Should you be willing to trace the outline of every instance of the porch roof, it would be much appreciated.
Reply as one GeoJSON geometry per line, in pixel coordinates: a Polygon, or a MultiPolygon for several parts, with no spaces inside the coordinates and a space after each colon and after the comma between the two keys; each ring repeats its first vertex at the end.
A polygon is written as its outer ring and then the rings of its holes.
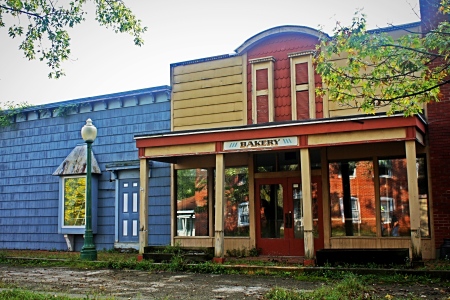
{"type": "MultiPolygon", "coordinates": [[[[423,144],[427,124],[422,116],[405,117],[401,114],[389,116],[382,114],[374,115],[360,115],[348,117],[340,117],[321,119],[300,120],[281,122],[276,122],[229,127],[182,131],[174,131],[157,134],[135,134],[136,145],[139,150],[139,157],[170,157],[177,156],[176,150],[169,152],[165,155],[160,153],[156,155],[145,153],[145,148],[174,147],[184,147],[182,145],[215,144],[214,150],[210,147],[203,153],[208,154],[224,152],[230,152],[223,150],[223,142],[264,139],[279,137],[298,137],[298,144],[291,148],[307,148],[343,144],[359,144],[363,143],[408,140],[415,140],[423,144]],[[349,137],[356,133],[363,134],[357,138],[349,137]],[[367,134],[376,132],[375,136],[367,134]]],[[[179,155],[186,155],[185,151],[180,151],[179,155]]],[[[271,146],[264,149],[270,151],[271,146]]],[[[250,152],[253,149],[245,149],[250,152]]],[[[199,155],[201,151],[194,154],[199,155]]],[[[192,156],[196,150],[193,150],[192,156]]]]}

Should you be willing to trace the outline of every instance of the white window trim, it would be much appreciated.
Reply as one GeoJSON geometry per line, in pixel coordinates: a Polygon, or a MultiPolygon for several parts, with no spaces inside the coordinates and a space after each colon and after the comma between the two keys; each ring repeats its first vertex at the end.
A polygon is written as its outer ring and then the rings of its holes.
{"type": "Polygon", "coordinates": [[[275,59],[272,57],[264,57],[262,58],[248,60],[252,67],[252,122],[252,124],[258,124],[257,115],[257,96],[264,95],[268,95],[268,106],[269,122],[274,122],[274,65],[275,59]],[[256,91],[256,70],[268,69],[268,89],[264,90],[256,91]]]}
{"type": "Polygon", "coordinates": [[[291,98],[292,120],[297,120],[297,105],[296,92],[308,90],[309,92],[309,119],[316,119],[315,89],[314,70],[312,62],[313,51],[304,51],[302,52],[291,53],[287,55],[290,59],[291,85],[291,98]],[[308,69],[308,84],[296,85],[296,70],[295,66],[301,63],[307,63],[308,69]]]}
{"type": "MultiPolygon", "coordinates": [[[[62,179],[62,185],[61,190],[62,188],[61,210],[62,208],[60,219],[61,217],[61,228],[85,228],[85,225],[64,225],[65,209],[65,200],[64,202],[65,196],[65,181],[66,179],[79,178],[86,178],[86,175],[81,175],[83,176],[64,176],[62,179]]],[[[85,194],[85,207],[86,205],[86,192],[85,194]]],[[[86,206],[85,208],[85,213],[86,211],[86,206]]]]}

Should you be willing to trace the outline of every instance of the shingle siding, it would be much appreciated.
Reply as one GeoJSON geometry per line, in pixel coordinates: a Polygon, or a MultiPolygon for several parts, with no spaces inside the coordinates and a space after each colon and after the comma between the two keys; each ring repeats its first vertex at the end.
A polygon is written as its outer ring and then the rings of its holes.
{"type": "MultiPolygon", "coordinates": [[[[63,117],[38,116],[35,112],[28,112],[31,120],[24,120],[0,129],[0,249],[20,249],[67,250],[67,245],[62,234],[58,234],[59,178],[51,175],[75,147],[83,142],[80,131],[87,118],[91,118],[98,131],[98,135],[93,145],[93,152],[102,172],[98,184],[98,219],[97,233],[94,238],[97,249],[111,249],[115,244],[115,182],[110,182],[110,173],[105,170],[105,164],[134,160],[138,159],[134,138],[134,134],[141,132],[166,132],[170,130],[170,102],[165,91],[154,91],[148,89],[148,94],[141,91],[141,100],[152,92],[157,94],[158,102],[142,101],[140,105],[133,101],[123,101],[123,108],[112,104],[109,109],[86,112],[83,105],[80,113],[72,113],[63,117]],[[162,96],[167,101],[161,102],[162,96]]],[[[168,164],[154,162],[150,182],[150,199],[157,198],[156,203],[151,203],[149,209],[149,229],[157,226],[157,230],[151,231],[149,238],[150,244],[170,244],[170,169],[168,164]],[[166,215],[154,215],[162,212],[166,215]]],[[[75,235],[74,249],[79,251],[83,245],[82,235],[75,235]]],[[[44,105],[46,109],[53,109],[67,102],[44,105]]],[[[108,101],[118,101],[116,95],[102,97],[108,101]]],[[[127,91],[120,96],[127,97],[127,91]]],[[[79,104],[86,99],[79,99],[79,104]]],[[[97,109],[101,106],[92,105],[97,109]]],[[[169,86],[161,88],[168,90],[169,86]]]]}

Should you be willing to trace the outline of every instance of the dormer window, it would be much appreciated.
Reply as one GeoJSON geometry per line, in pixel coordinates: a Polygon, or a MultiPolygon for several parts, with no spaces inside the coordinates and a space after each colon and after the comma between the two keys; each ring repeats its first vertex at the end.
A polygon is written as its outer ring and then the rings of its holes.
{"type": "MultiPolygon", "coordinates": [[[[76,146],[53,174],[60,177],[59,205],[58,216],[58,233],[68,235],[85,233],[86,192],[86,160],[87,146],[85,144],[76,146]]],[[[97,230],[97,203],[98,181],[97,175],[101,174],[100,168],[95,157],[92,152],[92,167],[91,171],[94,176],[92,176],[92,229],[95,234],[97,230]]]]}

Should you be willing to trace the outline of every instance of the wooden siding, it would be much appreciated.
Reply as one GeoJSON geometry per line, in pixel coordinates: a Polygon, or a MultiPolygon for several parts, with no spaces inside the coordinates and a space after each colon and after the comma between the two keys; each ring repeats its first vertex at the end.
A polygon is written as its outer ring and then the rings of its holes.
{"type": "MultiPolygon", "coordinates": [[[[157,133],[170,130],[170,104],[165,93],[158,93],[156,98],[165,97],[166,101],[144,104],[144,101],[126,101],[127,107],[115,108],[107,108],[99,111],[74,113],[64,117],[46,117],[15,123],[11,126],[0,129],[0,249],[20,249],[67,250],[67,245],[62,234],[58,234],[59,177],[51,175],[75,147],[83,142],[80,131],[87,118],[91,118],[98,129],[98,135],[93,145],[93,152],[98,161],[102,173],[99,179],[98,202],[98,225],[94,240],[98,249],[111,249],[114,245],[115,221],[115,182],[110,182],[110,173],[105,170],[105,165],[112,162],[136,160],[138,156],[133,134],[145,132],[157,133]]],[[[155,245],[170,244],[170,170],[167,164],[154,162],[149,185],[150,198],[149,209],[149,243],[155,245]]],[[[74,251],[79,251],[83,245],[82,235],[76,235],[74,251]]]]}
{"type": "MultiPolygon", "coordinates": [[[[278,34],[273,37],[268,37],[248,50],[247,57],[247,61],[269,56],[274,58],[274,85],[273,89],[274,97],[274,112],[272,117],[274,122],[292,120],[291,103],[291,83],[290,60],[288,54],[305,51],[314,50],[319,39],[310,35],[295,33],[278,34]]],[[[252,119],[252,115],[255,108],[252,105],[252,68],[249,62],[247,68],[247,104],[248,108],[247,117],[247,123],[252,124],[256,122],[252,119]]]]}
{"type": "MultiPolygon", "coordinates": [[[[326,98],[328,101],[327,106],[328,104],[328,109],[329,117],[336,117],[354,115],[363,114],[364,112],[359,109],[351,107],[347,105],[343,105],[340,103],[336,102],[331,99],[326,98]]],[[[347,63],[347,54],[342,54],[338,56],[337,55],[333,58],[337,65],[342,65],[347,63]]],[[[405,30],[401,29],[389,32],[388,34],[395,38],[398,38],[403,35],[407,33],[405,30]]],[[[376,113],[389,111],[389,106],[383,107],[381,106],[376,109],[376,113]]],[[[408,31],[416,32],[420,31],[419,25],[418,27],[408,28],[408,31]]],[[[364,71],[365,73],[370,71],[369,69],[364,71]]]]}
{"type": "Polygon", "coordinates": [[[172,127],[173,131],[230,126],[243,125],[245,111],[243,87],[242,58],[239,56],[212,61],[178,66],[173,67],[171,80],[173,85],[172,94],[173,109],[172,116],[172,127]]]}

